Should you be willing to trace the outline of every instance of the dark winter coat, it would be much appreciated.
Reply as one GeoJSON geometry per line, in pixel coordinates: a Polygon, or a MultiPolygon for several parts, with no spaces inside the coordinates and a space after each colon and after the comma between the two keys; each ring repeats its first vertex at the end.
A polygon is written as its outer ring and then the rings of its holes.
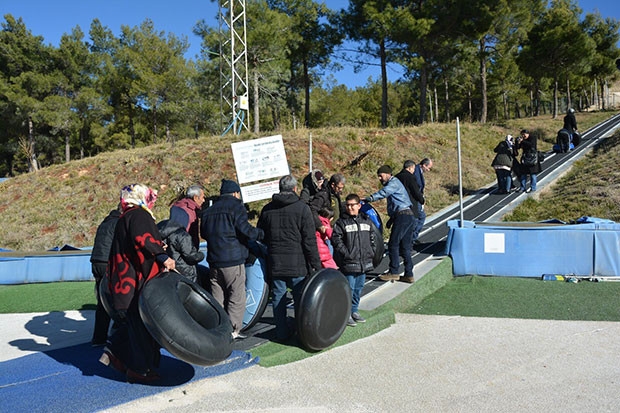
{"type": "Polygon", "coordinates": [[[315,228],[317,231],[322,225],[322,224],[319,218],[318,213],[322,208],[329,207],[334,211],[334,221],[336,221],[344,211],[341,199],[339,195],[333,193],[329,184],[324,184],[324,187],[313,196],[308,203],[312,212],[315,228]]]}
{"type": "Polygon", "coordinates": [[[575,131],[577,130],[577,122],[574,113],[569,113],[563,117],[563,129],[564,129],[568,130],[571,134],[575,131]]]}
{"type": "Polygon", "coordinates": [[[120,211],[117,209],[113,209],[100,224],[97,229],[91,254],[90,263],[107,263],[109,258],[110,251],[114,235],[116,224],[121,215],[120,211]]]}
{"type": "Polygon", "coordinates": [[[109,286],[112,297],[113,305],[115,310],[126,310],[131,306],[137,309],[137,300],[142,289],[146,282],[161,272],[164,268],[163,263],[168,257],[163,247],[161,236],[152,215],[141,207],[132,207],[124,212],[120,217],[116,225],[108,265],[109,286]]]}
{"type": "MultiPolygon", "coordinates": [[[[519,143],[517,145],[517,149],[521,149],[521,154],[528,152],[537,152],[537,138],[531,134],[528,139],[524,139],[519,143]]],[[[521,162],[517,171],[519,175],[537,174],[542,171],[541,163],[537,161],[535,165],[531,166],[523,165],[523,163],[521,162]]]]}
{"type": "Polygon", "coordinates": [[[501,166],[512,168],[514,159],[513,158],[513,148],[511,148],[505,140],[498,143],[494,150],[496,154],[493,160],[491,165],[494,167],[501,166]]]}
{"type": "Polygon", "coordinates": [[[264,234],[262,230],[254,227],[249,223],[246,209],[242,201],[230,194],[221,195],[213,204],[202,213],[201,235],[207,242],[207,261],[212,268],[225,268],[243,264],[248,256],[248,241],[261,241],[264,234]]]}
{"type": "Polygon", "coordinates": [[[424,197],[421,191],[415,178],[414,174],[403,168],[399,173],[394,176],[399,179],[407,191],[412,204],[412,210],[417,218],[419,209],[419,204],[424,205],[424,197]]]}
{"type": "Polygon", "coordinates": [[[192,198],[183,198],[172,205],[170,209],[170,219],[175,221],[185,227],[186,231],[190,234],[195,247],[199,248],[200,241],[199,234],[199,223],[198,219],[201,208],[192,198]]]}
{"type": "Polygon", "coordinates": [[[313,178],[313,172],[311,172],[305,176],[302,181],[302,190],[300,194],[300,197],[304,202],[309,203],[310,201],[316,194],[321,188],[318,187],[317,184],[313,178]]]}
{"type": "Polygon", "coordinates": [[[196,265],[204,259],[204,253],[195,248],[192,239],[183,226],[175,221],[168,220],[164,220],[157,224],[157,225],[163,240],[169,245],[166,250],[168,256],[175,260],[175,267],[178,272],[194,281],[197,281],[197,269],[196,265]]]}
{"type": "Polygon", "coordinates": [[[373,260],[379,240],[377,239],[376,232],[373,227],[374,225],[365,213],[360,212],[358,216],[352,216],[345,214],[335,223],[332,235],[332,244],[334,248],[334,259],[342,272],[346,274],[353,273],[365,273],[374,269],[373,260]]]}
{"type": "Polygon", "coordinates": [[[315,227],[310,209],[294,192],[282,192],[273,195],[272,200],[262,209],[257,226],[265,232],[264,242],[268,249],[268,269],[271,277],[276,278],[301,277],[310,275],[321,268],[321,262],[319,256],[315,234],[315,227]]]}

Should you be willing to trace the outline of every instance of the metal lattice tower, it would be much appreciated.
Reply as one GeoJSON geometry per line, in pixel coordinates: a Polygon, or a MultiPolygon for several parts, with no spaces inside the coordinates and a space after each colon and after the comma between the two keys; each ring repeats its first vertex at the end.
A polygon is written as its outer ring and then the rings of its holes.
{"type": "Polygon", "coordinates": [[[246,29],[246,5],[245,0],[220,0],[219,6],[220,60],[221,114],[224,124],[228,125],[222,134],[226,134],[231,128],[234,134],[239,134],[243,128],[249,131],[248,74],[246,29]]]}

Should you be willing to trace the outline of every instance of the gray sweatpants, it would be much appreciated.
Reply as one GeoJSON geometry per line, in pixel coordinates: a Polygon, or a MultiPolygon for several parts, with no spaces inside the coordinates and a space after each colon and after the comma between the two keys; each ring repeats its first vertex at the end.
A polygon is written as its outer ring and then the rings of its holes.
{"type": "Polygon", "coordinates": [[[212,295],[223,307],[226,311],[232,323],[235,332],[239,332],[243,326],[243,320],[246,308],[246,300],[245,281],[246,277],[244,263],[236,266],[221,268],[210,268],[210,280],[212,295]]]}

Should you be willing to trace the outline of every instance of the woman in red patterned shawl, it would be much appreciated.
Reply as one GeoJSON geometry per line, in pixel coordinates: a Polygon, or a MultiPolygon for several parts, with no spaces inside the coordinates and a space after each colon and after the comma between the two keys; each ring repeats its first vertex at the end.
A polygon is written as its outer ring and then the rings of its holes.
{"type": "Polygon", "coordinates": [[[118,328],[114,330],[100,359],[103,364],[108,365],[126,374],[128,381],[147,382],[161,378],[153,369],[158,366],[160,357],[159,346],[146,329],[139,314],[138,305],[140,293],[146,282],[164,270],[171,270],[175,268],[175,261],[167,255],[152,212],[157,193],[146,185],[135,184],[124,187],[121,191],[121,201],[122,214],[116,226],[108,263],[107,276],[118,328]]]}

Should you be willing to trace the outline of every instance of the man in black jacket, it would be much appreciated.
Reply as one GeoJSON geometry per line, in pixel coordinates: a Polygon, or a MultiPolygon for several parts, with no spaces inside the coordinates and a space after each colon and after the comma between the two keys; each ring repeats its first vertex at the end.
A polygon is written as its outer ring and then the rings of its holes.
{"type": "Polygon", "coordinates": [[[241,199],[241,189],[235,181],[222,179],[219,199],[211,206],[205,210],[202,216],[201,235],[207,242],[207,259],[210,269],[210,284],[213,297],[221,304],[228,314],[233,325],[233,338],[245,338],[240,334],[246,309],[245,274],[245,262],[249,255],[248,242],[263,239],[263,230],[253,227],[248,221],[247,211],[241,199]]]}
{"type": "Polygon", "coordinates": [[[96,281],[96,286],[95,286],[97,301],[95,316],[95,323],[93,335],[91,343],[94,346],[102,346],[106,344],[110,322],[110,317],[103,307],[99,293],[99,288],[102,278],[105,277],[109,255],[114,235],[115,227],[121,214],[120,206],[116,209],[112,210],[100,224],[97,229],[90,260],[93,275],[96,281]]]}
{"type": "Polygon", "coordinates": [[[272,282],[273,306],[276,334],[276,340],[283,341],[289,338],[294,332],[289,326],[287,320],[286,294],[287,288],[291,288],[295,306],[295,315],[300,301],[305,278],[321,268],[315,233],[315,227],[311,211],[307,204],[302,201],[296,193],[297,189],[297,180],[291,175],[286,175],[280,179],[279,184],[280,193],[273,195],[272,200],[262,209],[257,226],[265,232],[264,240],[268,248],[268,266],[272,282]]]}
{"type": "Polygon", "coordinates": [[[406,160],[403,165],[403,169],[394,176],[399,179],[408,191],[412,205],[412,209],[416,218],[419,216],[419,205],[424,205],[424,197],[416,180],[414,174],[416,163],[412,160],[406,160]]]}

